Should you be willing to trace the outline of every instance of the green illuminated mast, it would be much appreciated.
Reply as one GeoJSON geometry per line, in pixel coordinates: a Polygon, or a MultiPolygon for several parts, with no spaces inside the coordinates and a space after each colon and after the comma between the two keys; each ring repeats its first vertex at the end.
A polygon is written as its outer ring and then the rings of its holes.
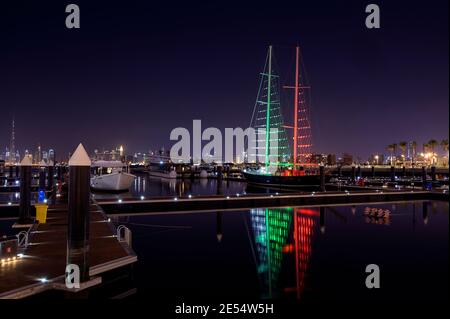
{"type": "Polygon", "coordinates": [[[260,84],[250,126],[255,129],[256,135],[255,145],[249,150],[251,155],[255,157],[257,163],[262,163],[267,169],[270,165],[279,166],[284,166],[289,165],[290,154],[289,141],[285,129],[281,107],[280,84],[280,77],[277,71],[275,57],[273,47],[269,46],[263,71],[261,72],[260,84]]]}
{"type": "Polygon", "coordinates": [[[266,116],[266,129],[265,150],[265,166],[267,167],[269,166],[270,144],[270,114],[271,92],[271,88],[272,66],[272,46],[269,46],[268,77],[267,107],[266,116]]]}

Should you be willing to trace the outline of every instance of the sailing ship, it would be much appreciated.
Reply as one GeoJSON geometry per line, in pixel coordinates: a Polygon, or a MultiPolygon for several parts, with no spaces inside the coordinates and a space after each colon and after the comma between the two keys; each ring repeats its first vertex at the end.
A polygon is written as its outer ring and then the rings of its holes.
{"type": "Polygon", "coordinates": [[[280,87],[280,78],[273,66],[273,53],[272,46],[269,47],[266,63],[261,78],[260,86],[252,118],[252,126],[256,131],[256,145],[254,149],[257,167],[243,170],[243,174],[249,184],[280,188],[300,188],[320,185],[319,165],[311,163],[311,128],[306,100],[306,90],[309,89],[300,73],[300,48],[296,46],[295,82],[294,86],[286,86],[285,88],[294,89],[294,126],[288,126],[284,125],[281,107],[280,87]],[[291,155],[289,149],[289,142],[286,131],[287,127],[293,130],[293,154],[291,155]],[[264,149],[264,154],[259,154],[261,149],[264,149]]]}

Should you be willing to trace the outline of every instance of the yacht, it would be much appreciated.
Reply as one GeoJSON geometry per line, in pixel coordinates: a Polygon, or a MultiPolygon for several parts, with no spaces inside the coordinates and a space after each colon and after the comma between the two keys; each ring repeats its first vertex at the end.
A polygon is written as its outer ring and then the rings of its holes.
{"type": "Polygon", "coordinates": [[[92,163],[91,167],[94,169],[94,173],[91,178],[90,183],[91,188],[95,190],[106,191],[124,191],[129,190],[135,178],[135,175],[129,174],[127,171],[127,166],[120,161],[110,161],[100,160],[92,163]]]}

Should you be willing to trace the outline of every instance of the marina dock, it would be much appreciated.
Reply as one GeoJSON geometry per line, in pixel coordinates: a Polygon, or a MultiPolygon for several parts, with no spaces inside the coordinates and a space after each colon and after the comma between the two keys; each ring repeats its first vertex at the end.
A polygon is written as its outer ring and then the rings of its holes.
{"type": "Polygon", "coordinates": [[[104,209],[107,214],[116,215],[159,213],[163,212],[167,213],[174,212],[225,210],[245,209],[265,207],[308,206],[316,206],[374,202],[380,202],[414,200],[448,200],[448,193],[435,191],[416,191],[364,189],[360,189],[345,191],[318,192],[290,194],[258,194],[244,195],[238,194],[231,196],[194,196],[164,198],[103,200],[97,202],[104,209]]]}
{"type": "MultiPolygon", "coordinates": [[[[50,289],[67,290],[65,283],[65,272],[67,253],[67,238],[68,210],[67,203],[57,203],[49,207],[46,224],[35,224],[28,230],[28,244],[20,252],[20,256],[13,260],[2,262],[0,268],[0,298],[13,299],[27,297],[50,289]]],[[[129,245],[118,236],[115,228],[103,211],[96,203],[90,203],[90,247],[88,256],[90,280],[82,284],[78,291],[102,283],[102,274],[115,269],[131,265],[137,261],[137,257],[129,245]]]]}

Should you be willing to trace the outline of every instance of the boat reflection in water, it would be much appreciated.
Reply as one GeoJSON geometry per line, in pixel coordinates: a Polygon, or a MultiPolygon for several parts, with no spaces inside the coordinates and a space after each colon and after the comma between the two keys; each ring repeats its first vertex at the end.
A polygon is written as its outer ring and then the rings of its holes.
{"type": "Polygon", "coordinates": [[[320,215],[319,211],[314,209],[288,208],[267,208],[263,209],[252,209],[250,213],[254,238],[255,251],[257,252],[256,260],[257,264],[257,269],[261,285],[263,298],[273,298],[280,297],[281,294],[295,292],[298,299],[300,299],[305,288],[305,282],[311,256],[312,248],[312,239],[316,222],[312,217],[320,215]],[[291,261],[293,257],[287,258],[289,255],[293,255],[295,266],[295,277],[296,281],[294,287],[282,287],[280,275],[281,269],[285,259],[291,261]],[[289,235],[293,222],[292,236],[289,235]]]}

